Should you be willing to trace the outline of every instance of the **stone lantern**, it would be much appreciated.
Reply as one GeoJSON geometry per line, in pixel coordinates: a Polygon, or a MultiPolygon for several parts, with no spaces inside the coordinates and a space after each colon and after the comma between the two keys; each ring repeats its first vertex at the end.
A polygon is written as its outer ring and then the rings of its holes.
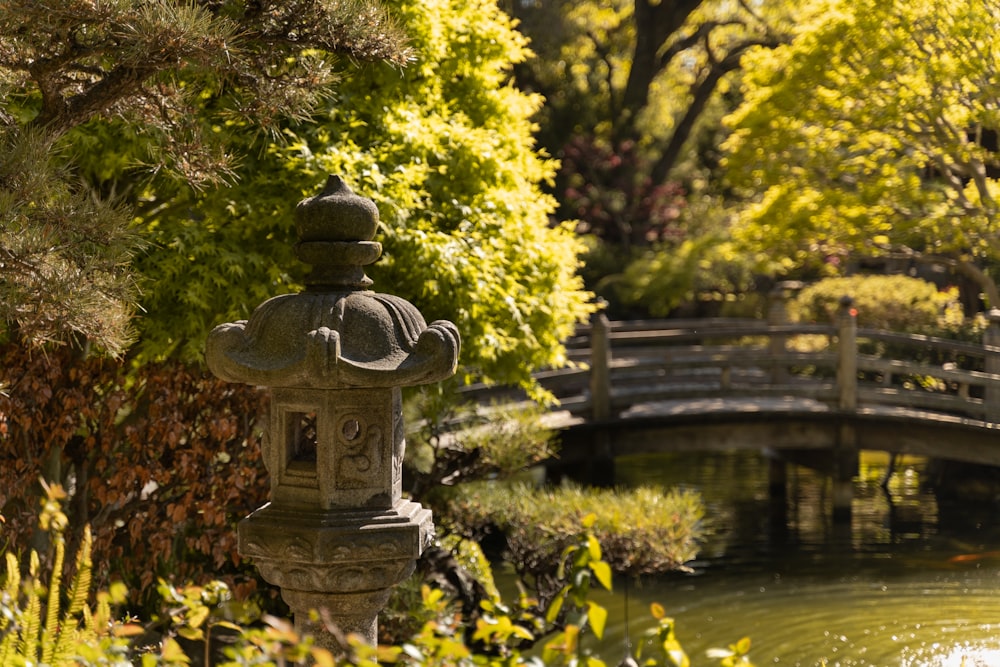
{"type": "Polygon", "coordinates": [[[429,510],[401,496],[401,469],[404,450],[401,387],[436,382],[454,375],[460,344],[457,328],[449,321],[426,322],[416,307],[401,298],[372,291],[364,269],[381,255],[381,244],[373,241],[379,216],[374,203],[353,193],[339,177],[330,176],[323,193],[300,202],[295,212],[299,240],[295,253],[312,268],[304,292],[273,297],[259,306],[247,321],[219,325],[208,336],[206,357],[210,370],[224,380],[270,387],[272,396],[268,427],[261,447],[271,481],[270,501],[239,523],[239,553],[253,560],[266,580],[279,587],[300,632],[313,634],[320,645],[336,646],[314,610],[326,615],[343,632],[357,632],[373,645],[376,641],[377,615],[384,606],[391,588],[409,576],[434,530],[429,510]]]}

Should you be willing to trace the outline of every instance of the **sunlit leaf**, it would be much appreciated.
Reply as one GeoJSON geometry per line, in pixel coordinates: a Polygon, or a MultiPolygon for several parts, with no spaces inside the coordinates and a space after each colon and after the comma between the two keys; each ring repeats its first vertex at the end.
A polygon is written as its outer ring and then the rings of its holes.
{"type": "Polygon", "coordinates": [[[565,588],[555,597],[554,597],[546,613],[546,620],[550,625],[556,622],[562,609],[565,598],[565,588]]]}
{"type": "Polygon", "coordinates": [[[608,612],[606,608],[596,602],[590,601],[588,604],[588,620],[595,635],[599,640],[603,637],[608,615],[608,612]]]}
{"type": "Polygon", "coordinates": [[[179,643],[175,640],[168,637],[162,641],[160,655],[164,661],[185,664],[189,664],[190,660],[183,650],[179,643]]]}
{"type": "Polygon", "coordinates": [[[310,650],[310,655],[317,667],[335,667],[336,662],[332,653],[327,649],[319,647],[312,647],[310,650]]]}
{"type": "Polygon", "coordinates": [[[612,571],[610,565],[604,561],[597,561],[589,563],[589,566],[598,580],[605,589],[611,590],[612,586],[612,571]]]}

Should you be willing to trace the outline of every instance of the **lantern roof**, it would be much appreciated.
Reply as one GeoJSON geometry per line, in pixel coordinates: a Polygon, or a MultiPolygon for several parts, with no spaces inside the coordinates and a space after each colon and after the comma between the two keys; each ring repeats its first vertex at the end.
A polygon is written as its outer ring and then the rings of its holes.
{"type": "Polygon", "coordinates": [[[440,381],[455,373],[460,345],[459,333],[453,323],[439,320],[427,325],[418,309],[403,298],[374,292],[364,269],[381,255],[381,244],[372,240],[378,227],[378,211],[373,201],[356,195],[339,176],[330,176],[323,192],[300,202],[295,211],[297,235],[296,255],[312,267],[303,292],[274,297],[259,305],[248,320],[220,325],[210,332],[206,346],[206,360],[212,372],[226,380],[266,386],[328,388],[409,386],[440,381]]]}

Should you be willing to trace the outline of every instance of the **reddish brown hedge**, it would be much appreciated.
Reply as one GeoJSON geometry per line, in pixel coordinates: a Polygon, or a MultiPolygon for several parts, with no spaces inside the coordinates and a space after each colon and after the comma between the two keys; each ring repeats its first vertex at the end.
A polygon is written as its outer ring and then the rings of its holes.
{"type": "Polygon", "coordinates": [[[221,382],[199,368],[173,363],[130,369],[119,361],[85,356],[68,346],[40,351],[9,343],[0,346],[0,484],[1,544],[23,555],[36,539],[35,522],[39,496],[39,476],[60,481],[70,493],[69,511],[73,527],[79,532],[87,522],[93,527],[98,586],[111,578],[122,579],[133,588],[137,604],[148,603],[158,576],[180,583],[218,578],[228,582],[241,598],[250,595],[258,586],[253,568],[241,562],[236,550],[235,522],[266,501],[268,484],[259,446],[266,395],[255,388],[221,382]]]}

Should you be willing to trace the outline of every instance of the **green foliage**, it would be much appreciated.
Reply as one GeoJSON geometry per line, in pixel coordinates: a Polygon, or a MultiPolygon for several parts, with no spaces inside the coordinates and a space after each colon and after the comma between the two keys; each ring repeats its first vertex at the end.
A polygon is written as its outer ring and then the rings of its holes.
{"type": "Polygon", "coordinates": [[[112,619],[112,604],[123,603],[126,589],[119,585],[97,595],[95,604],[91,605],[92,545],[89,529],[83,532],[68,587],[63,579],[68,519],[61,509],[66,493],[58,485],[46,486],[38,524],[48,537],[49,549],[44,558],[48,572],[41,571],[42,556],[33,549],[30,554],[27,576],[23,576],[18,559],[9,550],[4,552],[6,571],[0,596],[0,664],[21,667],[41,664],[56,667],[68,667],[78,665],[126,665],[127,637],[136,633],[138,627],[112,619]]]}
{"type": "Polygon", "coordinates": [[[696,285],[700,268],[706,260],[705,255],[714,243],[714,239],[704,237],[697,240],[687,240],[675,246],[651,248],[627,265],[623,273],[615,284],[617,294],[623,303],[634,307],[639,306],[653,316],[664,317],[683,302],[696,300],[696,285]]]}
{"type": "Polygon", "coordinates": [[[547,409],[534,403],[499,403],[486,407],[458,403],[455,396],[437,387],[423,388],[406,404],[408,432],[406,436],[407,446],[404,468],[409,493],[418,500],[442,485],[453,485],[471,480],[507,478],[556,455],[555,431],[544,426],[541,419],[547,409]]]}
{"type": "Polygon", "coordinates": [[[800,22],[794,42],[777,50],[756,52],[746,63],[745,104],[728,120],[734,129],[725,159],[731,181],[749,196],[734,234],[739,242],[769,272],[784,273],[801,266],[836,266],[846,256],[905,256],[913,259],[944,260],[977,280],[991,302],[998,300],[994,280],[979,271],[998,256],[996,182],[993,167],[998,157],[996,140],[1000,42],[991,26],[999,8],[995,2],[973,3],[945,0],[921,3],[866,1],[849,3],[817,3],[814,18],[800,22]]]}
{"type": "Polygon", "coordinates": [[[726,233],[721,223],[703,220],[708,216],[701,212],[703,228],[698,230],[689,227],[691,235],[678,243],[659,244],[636,253],[624,263],[624,267],[608,267],[614,272],[604,277],[594,290],[609,301],[609,313],[621,317],[665,317],[677,312],[702,312],[699,308],[710,307],[713,314],[760,316],[760,300],[752,267],[726,240],[726,233]]]}
{"type": "Polygon", "coordinates": [[[68,169],[62,163],[66,157],[49,149],[47,138],[40,131],[20,131],[0,123],[0,303],[0,321],[16,339],[36,343],[77,338],[103,341],[108,352],[121,355],[131,335],[127,304],[134,299],[133,286],[128,276],[128,265],[137,242],[129,227],[129,215],[116,203],[98,199],[71,181],[68,169]]]}
{"type": "MultiPolygon", "coordinates": [[[[555,202],[541,192],[541,185],[553,176],[555,163],[539,155],[534,146],[531,117],[542,101],[509,85],[510,65],[527,56],[523,39],[491,2],[425,1],[388,3],[409,35],[416,59],[405,71],[375,65],[346,76],[338,89],[338,102],[306,124],[285,126],[279,143],[251,142],[236,187],[183,196],[149,191],[142,227],[154,246],[141,260],[145,294],[140,349],[143,358],[200,358],[205,333],[221,320],[241,319],[264,298],[300,285],[304,267],[292,258],[294,204],[325,182],[326,173],[342,174],[355,191],[376,201],[383,222],[377,238],[384,246],[383,258],[368,270],[378,290],[395,293],[416,304],[428,320],[449,319],[457,324],[463,339],[461,363],[465,377],[493,382],[531,385],[530,370],[564,363],[562,341],[590,311],[589,297],[575,273],[581,248],[569,229],[548,224],[555,202]]],[[[239,129],[220,127],[220,132],[245,137],[239,129]]]]}
{"type": "Polygon", "coordinates": [[[279,117],[303,117],[329,94],[337,55],[359,60],[384,59],[402,65],[411,56],[393,22],[367,1],[336,3],[314,0],[251,3],[160,0],[40,3],[33,0],[14,0],[0,5],[0,244],[0,321],[29,343],[85,338],[117,355],[129,343],[127,320],[135,299],[127,260],[138,247],[126,211],[137,195],[127,190],[81,181],[91,171],[127,170],[134,179],[138,166],[171,173],[186,186],[224,182],[231,174],[232,133],[274,130],[279,117]],[[73,131],[102,118],[112,119],[128,140],[101,145],[93,155],[75,143],[83,134],[73,131]],[[107,163],[93,170],[97,156],[110,154],[107,163]]]}
{"type": "Polygon", "coordinates": [[[834,321],[842,297],[850,296],[857,311],[858,326],[895,331],[928,334],[932,335],[959,328],[963,320],[962,310],[953,291],[941,291],[928,281],[901,275],[860,275],[849,277],[825,279],[805,287],[789,303],[790,316],[796,321],[827,323],[834,321]]]}
{"type": "Polygon", "coordinates": [[[615,571],[633,576],[675,570],[695,556],[703,508],[695,493],[646,487],[627,492],[566,486],[555,489],[534,488],[523,485],[482,483],[465,485],[447,496],[447,502],[435,503],[438,520],[455,532],[477,540],[495,530],[504,536],[510,559],[521,576],[545,600],[558,591],[558,565],[562,551],[573,542],[584,517],[593,514],[596,518],[591,528],[602,546],[603,553],[615,571]]]}

